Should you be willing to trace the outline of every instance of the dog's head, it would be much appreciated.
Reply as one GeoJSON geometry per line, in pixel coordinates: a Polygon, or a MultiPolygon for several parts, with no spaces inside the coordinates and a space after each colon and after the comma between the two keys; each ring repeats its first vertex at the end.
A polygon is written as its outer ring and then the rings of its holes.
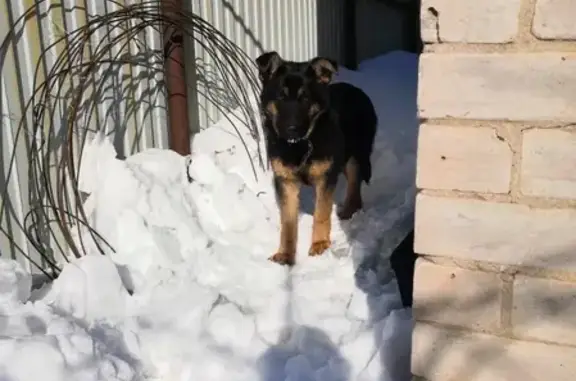
{"type": "Polygon", "coordinates": [[[317,57],[307,62],[295,62],[283,60],[277,52],[268,52],[259,56],[256,60],[262,85],[261,106],[266,118],[279,138],[291,143],[297,142],[307,137],[307,133],[317,117],[328,107],[328,86],[337,70],[337,63],[330,59],[322,57],[317,57]]]}

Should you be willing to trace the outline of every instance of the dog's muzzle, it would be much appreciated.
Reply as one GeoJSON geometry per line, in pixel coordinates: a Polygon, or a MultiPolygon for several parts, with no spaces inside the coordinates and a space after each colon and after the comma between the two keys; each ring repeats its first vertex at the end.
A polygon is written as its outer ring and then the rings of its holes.
{"type": "Polygon", "coordinates": [[[289,144],[294,144],[304,139],[301,137],[297,137],[298,133],[298,129],[297,126],[290,126],[286,128],[286,135],[291,137],[287,137],[286,140],[289,144]]]}

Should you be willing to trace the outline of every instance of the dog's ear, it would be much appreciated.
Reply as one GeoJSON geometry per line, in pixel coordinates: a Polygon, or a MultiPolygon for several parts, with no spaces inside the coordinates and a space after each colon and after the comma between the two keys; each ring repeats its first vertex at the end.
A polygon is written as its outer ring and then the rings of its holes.
{"type": "Polygon", "coordinates": [[[338,65],[336,61],[329,58],[323,57],[316,57],[310,61],[310,66],[311,72],[316,78],[319,82],[327,84],[331,82],[333,75],[338,72],[338,65]]]}
{"type": "Polygon", "coordinates": [[[259,75],[261,81],[270,79],[283,62],[283,60],[280,56],[276,51],[269,51],[271,52],[266,52],[261,55],[257,57],[255,61],[258,67],[259,75]]]}

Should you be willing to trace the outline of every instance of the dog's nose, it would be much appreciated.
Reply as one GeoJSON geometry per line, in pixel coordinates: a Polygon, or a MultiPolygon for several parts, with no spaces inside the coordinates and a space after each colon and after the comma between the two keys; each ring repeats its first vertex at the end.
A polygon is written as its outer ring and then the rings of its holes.
{"type": "Polygon", "coordinates": [[[295,133],[297,129],[298,128],[294,125],[290,125],[292,126],[288,126],[287,131],[291,133],[295,133]]]}

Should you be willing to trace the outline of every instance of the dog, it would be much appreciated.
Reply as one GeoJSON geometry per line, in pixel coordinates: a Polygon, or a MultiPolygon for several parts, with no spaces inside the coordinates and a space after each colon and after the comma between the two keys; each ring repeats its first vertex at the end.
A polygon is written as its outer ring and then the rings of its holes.
{"type": "Polygon", "coordinates": [[[313,216],[312,243],[309,250],[310,257],[323,254],[331,245],[331,218],[335,188],[340,174],[344,173],[347,183],[344,202],[336,211],[340,220],[350,219],[363,205],[361,193],[361,182],[370,183],[372,169],[370,161],[378,122],[376,112],[370,98],[360,89],[348,83],[331,83],[338,69],[337,63],[329,58],[317,57],[305,62],[286,61],[276,51],[268,51],[255,59],[262,88],[259,100],[268,159],[273,172],[273,181],[281,218],[280,242],[278,251],[268,259],[274,262],[291,266],[295,264],[298,228],[299,194],[302,185],[314,186],[315,190],[315,208],[313,216]]]}

